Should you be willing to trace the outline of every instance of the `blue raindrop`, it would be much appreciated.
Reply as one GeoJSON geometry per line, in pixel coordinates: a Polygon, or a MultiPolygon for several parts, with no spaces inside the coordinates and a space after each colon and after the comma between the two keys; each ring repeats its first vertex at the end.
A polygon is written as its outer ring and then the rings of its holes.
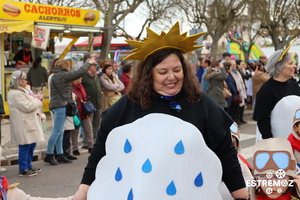
{"type": "Polygon", "coordinates": [[[152,171],[152,165],[149,159],[147,159],[144,163],[142,167],[142,171],[146,173],[148,173],[152,171]]]}
{"type": "Polygon", "coordinates": [[[124,146],[124,152],[127,153],[131,152],[132,148],[132,147],[128,139],[127,138],[124,146]]]}
{"type": "Polygon", "coordinates": [[[173,180],[168,186],[166,189],[166,193],[169,195],[175,195],[177,191],[176,192],[176,188],[173,180]]]}
{"type": "Polygon", "coordinates": [[[174,150],[176,154],[183,154],[185,150],[184,147],[184,146],[181,139],[176,145],[174,149],[174,150]]]}
{"type": "Polygon", "coordinates": [[[133,193],[132,188],[131,188],[127,198],[127,200],[133,200],[133,193]]]}
{"type": "Polygon", "coordinates": [[[122,178],[122,173],[119,167],[118,168],[115,175],[115,179],[116,181],[120,181],[122,178]]]}
{"type": "Polygon", "coordinates": [[[203,185],[203,181],[202,172],[200,172],[198,176],[195,178],[194,182],[195,186],[200,187],[203,185]]]}

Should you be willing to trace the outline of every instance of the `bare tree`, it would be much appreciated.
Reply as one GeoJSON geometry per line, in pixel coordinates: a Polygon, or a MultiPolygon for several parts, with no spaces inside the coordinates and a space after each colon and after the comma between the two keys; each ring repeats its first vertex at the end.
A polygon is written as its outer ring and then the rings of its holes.
{"type": "Polygon", "coordinates": [[[36,3],[48,5],[63,6],[69,7],[82,8],[87,8],[91,9],[94,5],[90,0],[20,0],[18,1],[23,2],[25,1],[31,3],[36,3]]]}
{"type": "Polygon", "coordinates": [[[260,21],[258,20],[258,16],[256,15],[255,10],[250,4],[245,10],[243,14],[238,18],[236,19],[226,36],[230,42],[234,42],[238,44],[241,51],[243,52],[245,61],[249,61],[251,50],[257,39],[261,34],[260,21]]]}
{"type": "Polygon", "coordinates": [[[247,0],[197,0],[195,1],[178,1],[178,3],[183,10],[185,12],[189,22],[198,26],[198,27],[202,27],[207,29],[207,33],[212,37],[211,55],[215,57],[217,54],[217,45],[219,40],[223,35],[226,31],[227,33],[233,22],[243,11],[245,7],[247,0]]]}
{"type": "MultiPolygon", "coordinates": [[[[139,8],[136,11],[140,10],[141,12],[138,14],[144,18],[143,23],[137,36],[136,35],[136,40],[138,40],[141,38],[142,34],[145,30],[145,26],[149,28],[152,24],[160,25],[158,24],[165,24],[169,22],[170,25],[173,18],[174,20],[175,2],[172,0],[146,0],[144,4],[141,4],[139,8]]],[[[124,27],[118,25],[118,29],[122,30],[124,33],[126,38],[129,39],[133,39],[126,31],[124,27]]]]}
{"type": "Polygon", "coordinates": [[[100,60],[104,60],[107,59],[110,48],[110,44],[115,31],[116,31],[117,27],[124,19],[128,14],[134,12],[137,7],[144,1],[142,0],[134,0],[130,1],[124,0],[91,0],[93,1],[95,5],[97,10],[100,10],[102,14],[103,12],[104,18],[104,26],[102,29],[103,33],[102,35],[103,39],[100,60]]]}
{"type": "Polygon", "coordinates": [[[291,40],[300,35],[299,24],[300,26],[299,16],[300,18],[300,4],[298,0],[252,0],[252,4],[261,17],[260,22],[261,20],[261,28],[265,29],[265,34],[271,37],[275,50],[281,49],[291,41],[291,40]]]}

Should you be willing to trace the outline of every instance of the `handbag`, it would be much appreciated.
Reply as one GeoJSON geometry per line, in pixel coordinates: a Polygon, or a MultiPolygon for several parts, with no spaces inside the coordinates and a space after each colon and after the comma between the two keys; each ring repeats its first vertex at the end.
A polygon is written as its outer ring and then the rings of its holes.
{"type": "Polygon", "coordinates": [[[85,101],[83,101],[83,100],[77,93],[74,89],[73,91],[76,95],[81,101],[82,108],[84,116],[85,115],[89,115],[97,111],[97,110],[94,106],[92,102],[89,101],[91,100],[85,101]]]}
{"type": "Polygon", "coordinates": [[[222,93],[225,99],[227,99],[231,97],[232,95],[232,94],[229,89],[225,88],[223,88],[222,93]]]}
{"type": "Polygon", "coordinates": [[[52,82],[55,89],[63,101],[65,101],[66,105],[66,116],[70,116],[73,117],[78,112],[77,108],[77,104],[74,102],[70,103],[69,104],[58,89],[55,83],[54,84],[54,80],[52,78],[52,82]]]}
{"type": "Polygon", "coordinates": [[[238,90],[235,96],[233,96],[231,104],[235,104],[234,105],[242,103],[242,100],[241,95],[240,97],[238,90]]]}
{"type": "Polygon", "coordinates": [[[86,101],[88,102],[82,102],[82,106],[84,115],[88,115],[93,113],[97,111],[97,110],[94,106],[90,101],[86,101]]]}
{"type": "Polygon", "coordinates": [[[221,92],[222,90],[223,97],[226,99],[230,98],[232,95],[232,94],[229,89],[228,89],[224,87],[223,88],[223,89],[218,88],[221,92]]]}
{"type": "Polygon", "coordinates": [[[77,106],[74,102],[72,103],[67,103],[66,108],[66,116],[75,116],[77,112],[77,106]]]}

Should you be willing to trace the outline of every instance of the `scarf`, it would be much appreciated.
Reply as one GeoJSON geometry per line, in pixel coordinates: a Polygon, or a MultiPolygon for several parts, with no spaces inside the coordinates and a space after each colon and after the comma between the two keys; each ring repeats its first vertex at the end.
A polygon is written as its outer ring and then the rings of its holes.
{"type": "Polygon", "coordinates": [[[299,152],[300,152],[300,140],[298,139],[291,133],[288,138],[288,140],[291,144],[293,151],[296,150],[299,152]]]}
{"type": "MultiPolygon", "coordinates": [[[[292,192],[288,192],[290,193],[284,194],[281,196],[275,199],[278,200],[292,200],[292,192]]],[[[257,195],[257,200],[275,200],[273,199],[272,199],[267,196],[261,196],[257,195]]]]}

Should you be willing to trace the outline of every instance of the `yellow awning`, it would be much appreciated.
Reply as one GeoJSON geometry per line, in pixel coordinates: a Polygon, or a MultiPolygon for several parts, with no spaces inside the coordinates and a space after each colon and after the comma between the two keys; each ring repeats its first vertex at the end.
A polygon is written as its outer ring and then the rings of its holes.
{"type": "Polygon", "coordinates": [[[34,21],[11,21],[9,22],[0,22],[0,34],[3,33],[21,32],[23,31],[32,32],[34,31],[34,21]]]}

